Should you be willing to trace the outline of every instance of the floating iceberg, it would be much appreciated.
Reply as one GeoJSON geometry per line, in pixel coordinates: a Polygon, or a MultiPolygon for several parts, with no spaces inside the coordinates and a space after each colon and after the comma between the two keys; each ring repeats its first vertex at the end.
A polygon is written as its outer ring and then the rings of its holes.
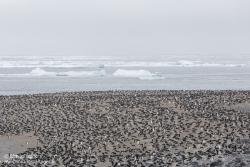
{"type": "Polygon", "coordinates": [[[152,80],[161,79],[165,79],[165,77],[164,77],[158,72],[154,73],[156,74],[152,74],[148,76],[143,76],[139,77],[139,79],[144,80],[152,80]]]}
{"type": "Polygon", "coordinates": [[[106,71],[104,70],[100,70],[102,71],[70,71],[61,73],[57,73],[57,76],[72,76],[87,77],[91,77],[102,76],[106,76],[106,71]]]}
{"type": "Polygon", "coordinates": [[[146,70],[129,70],[119,69],[112,75],[116,76],[127,77],[132,77],[137,78],[143,76],[148,76],[152,74],[148,71],[146,70]]]}
{"type": "MultiPolygon", "coordinates": [[[[44,70],[38,67],[37,68],[33,70],[30,72],[29,75],[34,76],[56,76],[56,73],[52,72],[47,72],[44,70]]],[[[28,75],[28,74],[24,74],[24,75],[28,75]]]]}
{"type": "Polygon", "coordinates": [[[29,73],[19,74],[0,74],[0,76],[67,76],[84,77],[93,77],[104,76],[106,75],[106,71],[105,70],[97,71],[76,71],[60,72],[59,73],[53,72],[48,72],[38,67],[37,68],[33,70],[29,73]]]}
{"type": "Polygon", "coordinates": [[[129,70],[119,69],[112,75],[116,76],[123,77],[140,78],[138,79],[148,80],[161,79],[165,79],[161,74],[157,72],[154,74],[153,74],[146,70],[129,70]]]}

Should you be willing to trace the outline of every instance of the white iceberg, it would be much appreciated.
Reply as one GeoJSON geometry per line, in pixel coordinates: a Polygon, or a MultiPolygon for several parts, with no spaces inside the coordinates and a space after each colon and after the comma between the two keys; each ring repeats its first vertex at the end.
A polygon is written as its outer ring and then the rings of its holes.
{"type": "Polygon", "coordinates": [[[166,79],[158,72],[157,72],[154,74],[153,74],[146,70],[129,70],[119,69],[112,75],[116,76],[123,77],[140,78],[139,79],[147,80],[162,79],[166,79]]]}
{"type": "Polygon", "coordinates": [[[141,70],[143,69],[139,70],[129,70],[119,69],[112,75],[116,76],[127,77],[132,77],[137,78],[143,76],[148,76],[152,74],[150,72],[146,70],[141,70]]]}
{"type": "MultiPolygon", "coordinates": [[[[56,76],[56,73],[54,72],[47,72],[44,70],[38,67],[37,68],[33,70],[29,73],[29,75],[34,76],[56,76]]],[[[28,74],[24,74],[27,75],[28,75],[28,74]]]]}
{"type": "Polygon", "coordinates": [[[102,76],[106,76],[106,71],[104,70],[100,70],[102,71],[70,71],[61,73],[57,73],[57,76],[72,76],[87,77],[93,77],[102,76]]]}
{"type": "Polygon", "coordinates": [[[106,72],[105,70],[97,71],[76,71],[60,72],[59,73],[53,72],[48,72],[38,67],[34,69],[29,73],[19,74],[0,74],[0,76],[56,76],[67,76],[84,77],[91,77],[106,76],[106,72]]]}
{"type": "Polygon", "coordinates": [[[164,79],[166,78],[162,76],[161,73],[157,72],[154,74],[152,74],[148,76],[143,76],[139,77],[139,79],[144,80],[155,80],[160,79],[164,79]]]}

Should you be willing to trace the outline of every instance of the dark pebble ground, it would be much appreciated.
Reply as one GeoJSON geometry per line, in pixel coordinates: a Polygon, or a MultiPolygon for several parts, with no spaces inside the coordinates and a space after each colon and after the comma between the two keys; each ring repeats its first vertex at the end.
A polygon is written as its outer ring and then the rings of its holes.
{"type": "Polygon", "coordinates": [[[0,157],[1,166],[93,166],[99,167],[106,166],[185,166],[202,167],[211,166],[215,167],[220,166],[231,167],[250,166],[250,91],[235,91],[231,90],[215,91],[207,90],[177,91],[159,90],[155,91],[103,91],[81,92],[70,92],[46,94],[0,96],[0,147],[0,156],[10,156],[9,157],[0,157]],[[17,155],[14,159],[11,154],[17,155]]]}

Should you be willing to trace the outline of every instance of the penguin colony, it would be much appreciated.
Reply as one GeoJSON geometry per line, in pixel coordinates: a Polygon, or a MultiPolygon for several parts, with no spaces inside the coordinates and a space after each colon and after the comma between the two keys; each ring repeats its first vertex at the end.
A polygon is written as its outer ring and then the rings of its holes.
{"type": "MultiPolygon", "coordinates": [[[[28,149],[27,151],[17,155],[28,154],[35,154],[40,160],[52,162],[46,166],[145,166],[197,166],[202,165],[202,162],[211,162],[209,166],[216,166],[216,163],[223,164],[223,161],[213,162],[217,158],[223,159],[233,154],[241,155],[250,154],[250,112],[231,109],[236,105],[248,105],[250,102],[250,91],[234,91],[230,90],[220,91],[212,91],[208,90],[196,91],[176,91],[158,90],[156,91],[115,91],[69,92],[49,94],[22,95],[6,96],[0,96],[0,136],[7,136],[20,135],[31,132],[38,137],[37,143],[37,147],[28,149]]],[[[14,164],[8,165],[3,162],[1,166],[12,166],[14,164]]],[[[35,164],[34,166],[45,166],[44,164],[35,164]]],[[[33,165],[28,163],[24,166],[31,166],[33,165]]]]}

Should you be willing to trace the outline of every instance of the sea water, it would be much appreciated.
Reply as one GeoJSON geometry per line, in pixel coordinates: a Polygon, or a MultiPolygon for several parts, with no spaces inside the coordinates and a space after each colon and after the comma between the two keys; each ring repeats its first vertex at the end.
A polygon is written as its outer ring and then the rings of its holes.
{"type": "Polygon", "coordinates": [[[193,89],[220,90],[230,89],[237,90],[250,90],[250,55],[121,55],[81,56],[60,55],[62,56],[0,56],[0,95],[7,95],[45,93],[72,91],[93,91],[116,90],[195,90],[193,89]]]}

